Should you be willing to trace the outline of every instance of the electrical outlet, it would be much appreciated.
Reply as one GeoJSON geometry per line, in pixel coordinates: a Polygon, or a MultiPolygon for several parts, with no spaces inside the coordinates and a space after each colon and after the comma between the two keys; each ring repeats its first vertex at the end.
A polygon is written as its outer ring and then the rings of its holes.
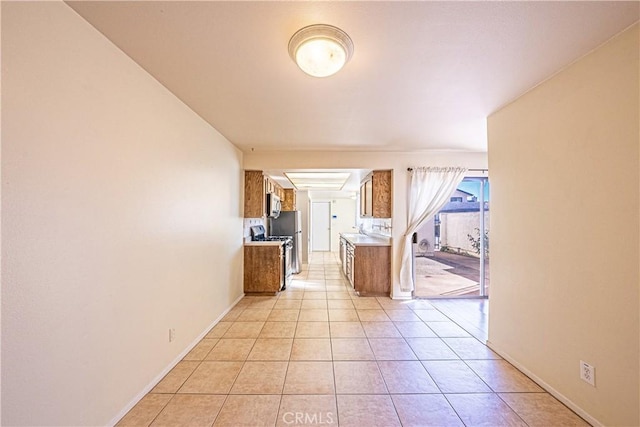
{"type": "Polygon", "coordinates": [[[580,378],[591,385],[595,387],[595,367],[583,361],[580,361],[580,378]]]}
{"type": "Polygon", "coordinates": [[[175,339],[175,330],[174,328],[170,328],[169,331],[169,342],[173,342],[175,339]]]}

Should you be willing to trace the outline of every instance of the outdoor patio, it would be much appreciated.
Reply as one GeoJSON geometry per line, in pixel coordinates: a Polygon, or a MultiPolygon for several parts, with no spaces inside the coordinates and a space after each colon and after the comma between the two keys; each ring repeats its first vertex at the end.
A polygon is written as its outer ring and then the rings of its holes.
{"type": "MultiPolygon", "coordinates": [[[[445,252],[436,251],[433,257],[415,256],[415,297],[437,297],[468,296],[479,295],[479,288],[480,266],[478,258],[445,252]]],[[[485,275],[487,290],[489,286],[489,268],[486,268],[485,275]]]]}

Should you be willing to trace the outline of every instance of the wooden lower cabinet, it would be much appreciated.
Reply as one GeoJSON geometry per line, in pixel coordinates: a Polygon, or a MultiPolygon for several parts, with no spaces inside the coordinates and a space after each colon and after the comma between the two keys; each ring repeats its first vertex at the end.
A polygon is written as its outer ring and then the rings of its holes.
{"type": "Polygon", "coordinates": [[[391,272],[391,246],[367,246],[355,245],[354,252],[353,263],[351,267],[353,270],[353,279],[352,284],[355,290],[358,294],[363,296],[367,295],[386,296],[390,296],[391,272]]]}
{"type": "Polygon", "coordinates": [[[283,263],[283,252],[282,245],[244,245],[244,290],[245,294],[268,294],[275,295],[281,289],[284,280],[283,263]]]}

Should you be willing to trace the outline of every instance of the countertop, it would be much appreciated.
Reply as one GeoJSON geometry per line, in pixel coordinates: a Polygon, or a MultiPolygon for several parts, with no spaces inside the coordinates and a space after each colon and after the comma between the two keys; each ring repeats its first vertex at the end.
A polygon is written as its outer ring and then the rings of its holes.
{"type": "Polygon", "coordinates": [[[281,246],[283,241],[279,241],[275,240],[273,241],[245,241],[244,244],[246,246],[281,246]]]}
{"type": "Polygon", "coordinates": [[[340,233],[340,236],[346,239],[347,241],[356,246],[391,246],[391,237],[375,236],[371,236],[363,234],[355,233],[340,233]]]}

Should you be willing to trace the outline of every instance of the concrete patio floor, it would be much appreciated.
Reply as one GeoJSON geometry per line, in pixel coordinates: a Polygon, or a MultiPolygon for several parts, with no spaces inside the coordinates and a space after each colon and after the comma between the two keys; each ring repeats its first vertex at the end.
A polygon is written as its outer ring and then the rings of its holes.
{"type": "MultiPolygon", "coordinates": [[[[479,295],[479,274],[480,266],[478,258],[443,252],[436,251],[434,257],[415,256],[415,280],[416,284],[415,297],[459,296],[468,296],[479,295]]],[[[485,274],[487,289],[489,284],[489,270],[487,267],[485,274]]]]}

